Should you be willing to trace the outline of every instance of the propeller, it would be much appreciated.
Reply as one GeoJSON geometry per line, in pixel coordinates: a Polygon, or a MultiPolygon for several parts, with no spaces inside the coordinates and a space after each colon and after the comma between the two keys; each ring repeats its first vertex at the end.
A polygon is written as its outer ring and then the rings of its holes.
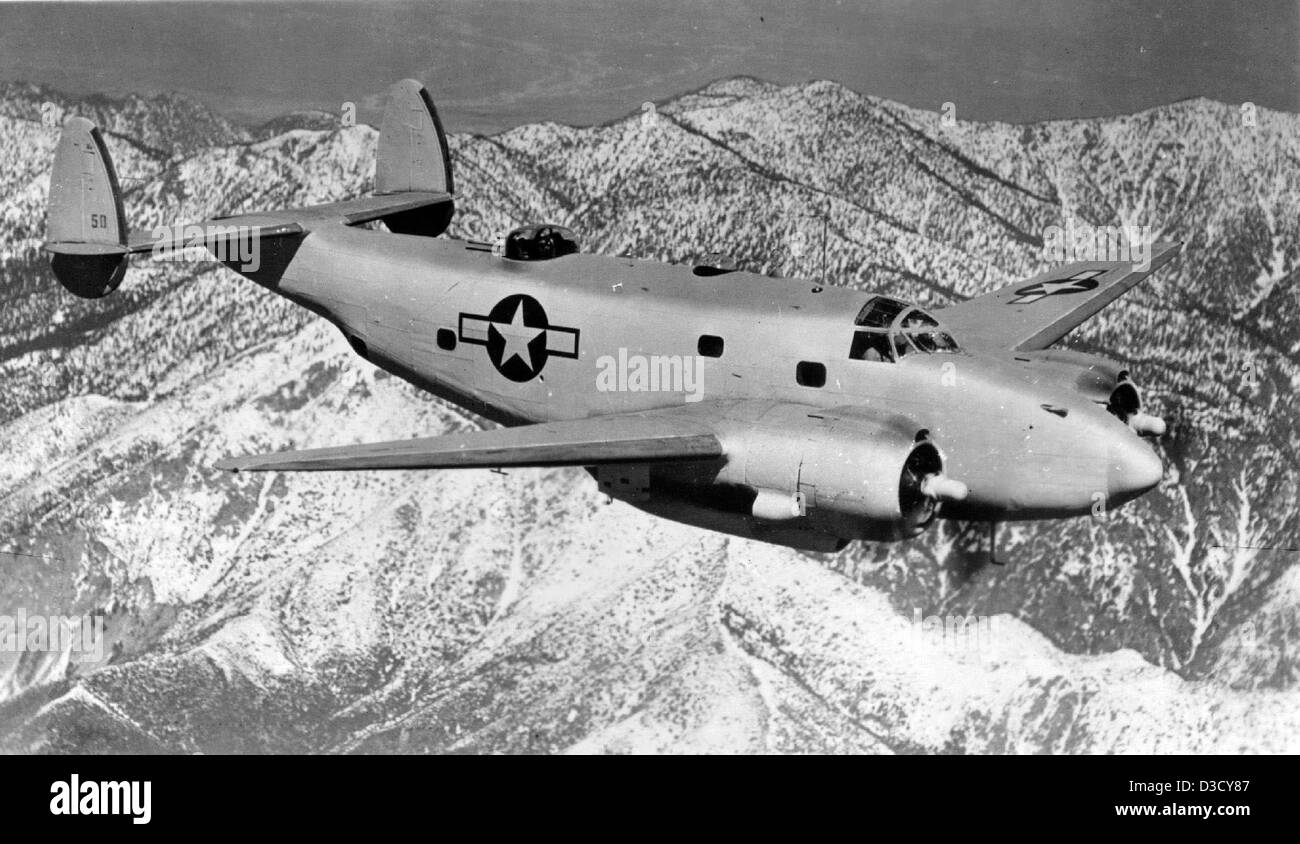
{"type": "Polygon", "coordinates": [[[1167,432],[1167,426],[1164,420],[1156,416],[1140,412],[1142,404],[1139,392],[1136,386],[1130,379],[1128,371],[1124,370],[1119,373],[1116,386],[1110,395],[1106,409],[1129,426],[1138,436],[1151,437],[1161,437],[1167,432]]]}
{"type": "Polygon", "coordinates": [[[1167,432],[1167,424],[1163,419],[1155,416],[1138,412],[1130,415],[1126,422],[1139,436],[1161,437],[1167,432]]]}
{"type": "Polygon", "coordinates": [[[906,518],[919,525],[928,523],[934,515],[938,503],[946,501],[962,501],[968,496],[969,490],[965,483],[948,477],[943,473],[943,462],[938,450],[929,440],[927,431],[918,434],[918,445],[907,458],[900,480],[900,507],[906,518]]]}
{"type": "Polygon", "coordinates": [[[920,488],[923,495],[938,501],[951,501],[955,502],[965,500],[969,493],[969,488],[965,483],[948,477],[942,473],[935,473],[925,476],[922,480],[920,488]]]}

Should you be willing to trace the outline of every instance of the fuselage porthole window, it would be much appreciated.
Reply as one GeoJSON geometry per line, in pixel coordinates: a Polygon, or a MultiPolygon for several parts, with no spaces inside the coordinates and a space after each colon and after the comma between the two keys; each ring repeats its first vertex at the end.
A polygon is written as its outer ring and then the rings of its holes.
{"type": "Polygon", "coordinates": [[[800,386],[820,388],[826,384],[826,367],[822,363],[806,361],[800,361],[796,368],[796,381],[800,386]]]}
{"type": "Polygon", "coordinates": [[[720,358],[723,354],[725,345],[723,338],[713,335],[701,335],[698,340],[697,349],[699,355],[703,357],[720,358]]]}

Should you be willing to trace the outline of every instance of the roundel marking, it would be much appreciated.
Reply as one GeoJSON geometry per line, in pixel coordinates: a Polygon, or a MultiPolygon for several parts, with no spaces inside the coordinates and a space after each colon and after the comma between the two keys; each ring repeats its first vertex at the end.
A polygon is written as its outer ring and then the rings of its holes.
{"type": "Polygon", "coordinates": [[[550,357],[578,358],[579,329],[551,324],[543,306],[534,298],[526,294],[512,294],[498,301],[486,315],[463,313],[459,314],[459,338],[462,343],[485,346],[490,361],[500,374],[512,381],[522,383],[530,381],[540,375],[550,357]]]}

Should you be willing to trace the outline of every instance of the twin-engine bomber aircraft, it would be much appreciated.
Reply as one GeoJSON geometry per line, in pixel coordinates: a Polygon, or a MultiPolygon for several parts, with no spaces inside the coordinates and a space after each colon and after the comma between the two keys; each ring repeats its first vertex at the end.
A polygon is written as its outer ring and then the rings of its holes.
{"type": "Polygon", "coordinates": [[[736,271],[723,262],[690,267],[580,253],[571,231],[551,224],[521,227],[497,244],[439,238],[453,217],[454,191],[447,142],[433,103],[422,84],[407,79],[392,87],[378,140],[374,196],[344,202],[213,219],[162,238],[128,233],[120,190],[102,135],[92,122],[74,116],[64,125],[52,172],[45,249],[62,286],[84,298],[104,297],[121,283],[129,254],[204,247],[233,270],[331,321],[363,359],[505,427],[482,432],[230,458],[216,465],[234,471],[419,469],[576,466],[591,472],[603,492],[653,514],[710,529],[806,550],[837,551],[853,540],[893,541],[917,536],[938,517],[990,523],[1074,517],[1117,507],[1157,485],[1163,464],[1143,437],[1161,436],[1165,423],[1142,412],[1138,388],[1125,370],[1112,360],[1049,347],[1172,257],[1178,244],[1155,244],[1145,269],[1123,262],[1080,262],[931,313],[893,297],[736,271]],[[358,225],[382,220],[388,232],[358,225]],[[257,260],[239,260],[251,246],[257,260]]]}

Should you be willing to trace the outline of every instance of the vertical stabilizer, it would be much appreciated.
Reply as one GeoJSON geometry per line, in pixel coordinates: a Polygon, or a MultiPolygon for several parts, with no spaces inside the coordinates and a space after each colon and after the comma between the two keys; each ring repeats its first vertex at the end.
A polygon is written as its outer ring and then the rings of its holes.
{"type": "Polygon", "coordinates": [[[407,79],[394,84],[390,89],[378,143],[375,192],[379,194],[414,191],[455,193],[446,137],[435,107],[425,87],[416,80],[407,79]]]}
{"type": "MultiPolygon", "coordinates": [[[[394,84],[390,89],[377,147],[375,193],[379,195],[413,192],[455,193],[446,137],[435,107],[426,88],[417,80],[407,79],[394,84]]],[[[383,217],[385,223],[393,232],[431,236],[439,235],[449,224],[454,208],[451,202],[440,205],[383,217]]]]}
{"type": "Polygon", "coordinates": [[[65,122],[56,152],[51,175],[47,213],[45,250],[52,253],[51,265],[59,281],[74,294],[87,298],[99,298],[117,289],[125,272],[128,234],[118,180],[99,129],[86,118],[72,117],[65,122]]]}

